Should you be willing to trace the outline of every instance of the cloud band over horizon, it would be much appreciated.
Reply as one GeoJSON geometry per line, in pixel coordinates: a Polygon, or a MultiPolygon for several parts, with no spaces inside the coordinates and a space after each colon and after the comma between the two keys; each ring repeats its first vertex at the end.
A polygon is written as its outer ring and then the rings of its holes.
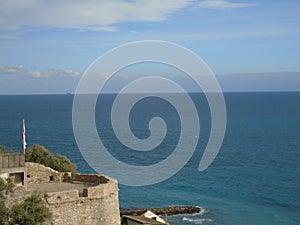
{"type": "Polygon", "coordinates": [[[21,75],[36,78],[46,78],[56,76],[64,76],[77,77],[81,75],[81,73],[77,71],[70,69],[52,68],[44,70],[40,70],[31,68],[27,68],[23,65],[14,65],[12,66],[0,65],[0,76],[11,75],[21,75]]]}
{"type": "Polygon", "coordinates": [[[39,27],[62,28],[78,29],[98,31],[115,31],[117,23],[128,22],[153,22],[165,20],[172,13],[189,5],[193,1],[189,0],[166,0],[162,1],[158,0],[138,1],[122,1],[118,0],[104,1],[93,0],[87,1],[73,1],[69,0],[65,1],[30,0],[21,2],[16,0],[8,1],[1,0],[0,17],[0,26],[2,29],[15,30],[25,27],[39,27]]]}

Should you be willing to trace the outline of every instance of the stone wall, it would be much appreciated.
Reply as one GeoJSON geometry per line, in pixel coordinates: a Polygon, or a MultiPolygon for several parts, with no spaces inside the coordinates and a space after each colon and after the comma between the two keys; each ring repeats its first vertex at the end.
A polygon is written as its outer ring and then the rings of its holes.
{"type": "Polygon", "coordinates": [[[58,182],[62,182],[64,177],[64,173],[59,172],[52,169],[43,165],[37,163],[27,162],[26,161],[27,177],[27,182],[28,184],[33,183],[42,183],[51,181],[58,182]]]}
{"type": "MultiPolygon", "coordinates": [[[[72,179],[70,183],[83,184],[83,190],[71,190],[48,192],[45,195],[45,200],[49,209],[52,213],[52,224],[57,225],[120,225],[120,217],[118,193],[118,184],[116,180],[106,176],[94,174],[76,174],[72,179]]],[[[70,182],[62,182],[69,180],[65,177],[67,173],[60,173],[48,167],[35,163],[26,163],[28,179],[27,177],[28,184],[40,184],[36,186],[41,186],[50,183],[57,183],[59,186],[70,182]]]]}
{"type": "Polygon", "coordinates": [[[98,186],[93,187],[85,188],[87,195],[86,197],[79,197],[78,190],[73,190],[60,192],[56,192],[48,193],[46,199],[48,206],[52,213],[53,220],[53,224],[58,225],[120,225],[120,214],[119,209],[118,190],[118,186],[116,182],[111,180],[105,184],[101,184],[98,186]]]}

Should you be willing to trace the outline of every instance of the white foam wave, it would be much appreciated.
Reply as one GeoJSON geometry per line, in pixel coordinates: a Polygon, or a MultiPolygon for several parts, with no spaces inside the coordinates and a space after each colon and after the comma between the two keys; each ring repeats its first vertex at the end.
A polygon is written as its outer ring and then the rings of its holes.
{"type": "Polygon", "coordinates": [[[187,218],[185,217],[181,220],[189,222],[196,224],[201,224],[208,223],[212,222],[212,219],[207,218],[195,219],[187,218]]]}
{"type": "Polygon", "coordinates": [[[196,214],[201,215],[202,215],[209,212],[210,211],[202,207],[198,207],[201,208],[201,212],[196,214]]]}

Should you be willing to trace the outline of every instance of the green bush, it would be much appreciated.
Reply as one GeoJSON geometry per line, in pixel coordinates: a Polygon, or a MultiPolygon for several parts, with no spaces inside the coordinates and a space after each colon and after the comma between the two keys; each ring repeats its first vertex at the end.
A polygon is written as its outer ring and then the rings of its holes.
{"type": "Polygon", "coordinates": [[[7,185],[5,181],[1,178],[0,179],[0,225],[4,225],[7,224],[8,219],[8,215],[9,211],[6,206],[5,203],[5,194],[7,190],[7,185]]]}
{"type": "Polygon", "coordinates": [[[1,145],[3,146],[0,146],[0,155],[2,153],[6,153],[6,149],[5,146],[1,145]]]}
{"type": "Polygon", "coordinates": [[[13,187],[11,182],[8,178],[6,182],[0,177],[0,225],[13,225],[17,224],[20,225],[35,225],[42,224],[46,221],[51,219],[52,214],[46,206],[45,203],[40,195],[36,193],[31,194],[31,196],[27,197],[22,203],[18,203],[9,208],[6,207],[5,203],[7,196],[8,192],[12,192],[13,187]]]}
{"type": "Polygon", "coordinates": [[[13,205],[11,209],[9,215],[10,215],[9,224],[13,225],[17,224],[22,225],[35,225],[42,224],[47,220],[51,218],[51,214],[49,210],[45,205],[45,203],[39,194],[35,193],[32,194],[32,195],[26,198],[25,199],[22,203],[13,205]]]}
{"type": "Polygon", "coordinates": [[[6,188],[6,184],[4,180],[1,178],[0,179],[0,198],[3,197],[3,192],[6,188]]]}
{"type": "Polygon", "coordinates": [[[0,177],[0,225],[16,225],[14,224],[23,225],[32,225],[43,224],[46,220],[51,219],[51,214],[49,210],[46,206],[41,196],[37,193],[32,193],[30,197],[25,198],[23,202],[15,204],[10,208],[7,208],[5,203],[8,192],[12,192],[12,188],[13,188],[12,184],[8,178],[6,182],[0,177]]]}
{"type": "Polygon", "coordinates": [[[11,192],[13,192],[14,184],[14,183],[11,178],[6,179],[6,181],[1,178],[0,179],[0,199],[1,201],[4,197],[4,195],[6,195],[11,192]]]}
{"type": "Polygon", "coordinates": [[[1,214],[0,219],[0,225],[4,225],[7,224],[8,219],[9,211],[6,207],[5,203],[3,199],[0,199],[0,216],[1,214]]]}
{"type": "Polygon", "coordinates": [[[48,151],[45,147],[38,145],[34,145],[33,147],[27,148],[25,154],[25,158],[26,162],[33,162],[38,163],[51,168],[60,172],[72,172],[72,174],[75,174],[77,169],[75,164],[72,163],[69,159],[64,156],[58,154],[57,156],[54,155],[48,151]]]}

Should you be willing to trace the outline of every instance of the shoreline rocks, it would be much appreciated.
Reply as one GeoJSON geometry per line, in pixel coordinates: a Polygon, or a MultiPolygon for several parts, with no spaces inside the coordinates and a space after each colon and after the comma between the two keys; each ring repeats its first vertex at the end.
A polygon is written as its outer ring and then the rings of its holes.
{"type": "Polygon", "coordinates": [[[157,215],[166,216],[171,216],[181,214],[190,214],[201,213],[203,209],[201,207],[191,206],[166,206],[168,207],[164,207],[146,208],[140,208],[126,209],[122,209],[120,210],[121,216],[126,215],[133,216],[137,216],[142,214],[148,210],[149,210],[157,215]]]}

